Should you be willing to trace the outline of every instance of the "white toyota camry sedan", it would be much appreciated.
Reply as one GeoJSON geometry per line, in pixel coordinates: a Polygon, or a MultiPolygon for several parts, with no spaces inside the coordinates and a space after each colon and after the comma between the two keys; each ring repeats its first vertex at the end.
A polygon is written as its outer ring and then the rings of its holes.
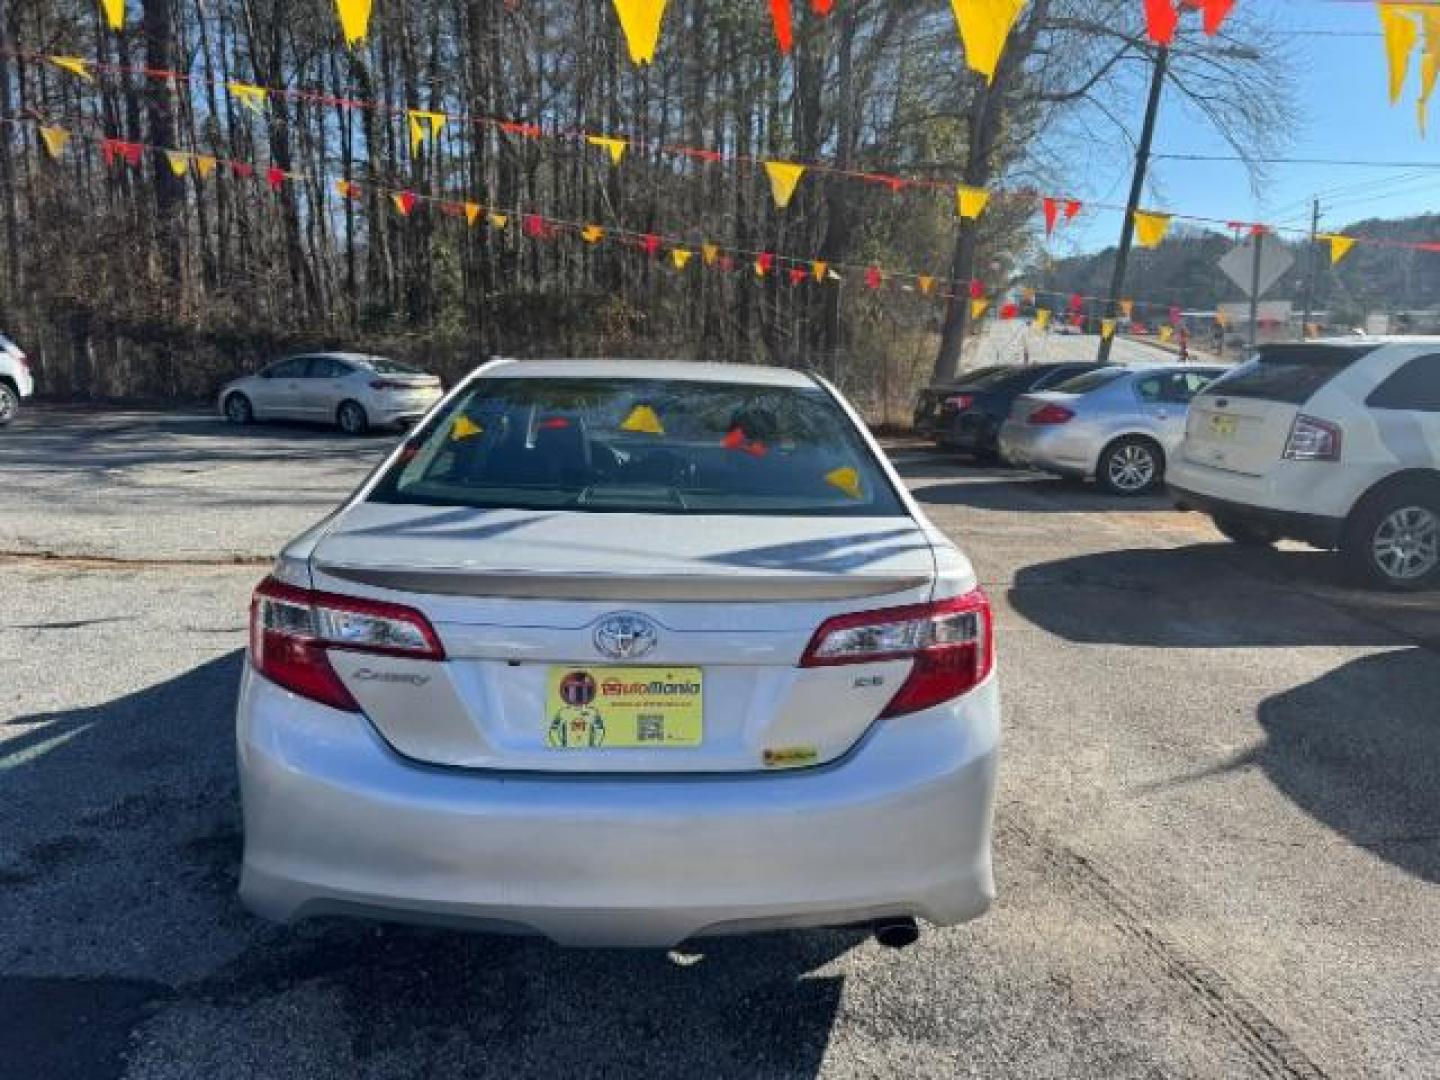
{"type": "Polygon", "coordinates": [[[499,362],[483,367],[448,394],[338,512],[289,544],[255,594],[237,724],[246,835],[241,896],[255,912],[281,921],[341,913],[547,936],[561,944],[667,947],[695,937],[783,928],[862,925],[893,946],[914,941],[917,919],[948,926],[983,914],[994,897],[990,844],[1000,726],[991,609],[968,561],[924,516],[852,408],[824,381],[797,372],[745,366],[610,361],[499,362]]]}

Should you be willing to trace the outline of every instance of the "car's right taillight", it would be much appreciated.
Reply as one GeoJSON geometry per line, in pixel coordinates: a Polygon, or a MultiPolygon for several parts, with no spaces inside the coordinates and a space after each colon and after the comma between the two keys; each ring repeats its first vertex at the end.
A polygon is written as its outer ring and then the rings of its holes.
{"type": "Polygon", "coordinates": [[[1043,406],[1030,414],[1026,420],[1030,425],[1061,425],[1067,423],[1075,417],[1074,412],[1062,406],[1052,403],[1043,406]]]}
{"type": "Polygon", "coordinates": [[[251,660],[256,671],[277,685],[309,699],[343,711],[360,712],[360,707],[330,664],[327,653],[332,649],[436,661],[445,659],[444,649],[428,620],[419,612],[404,606],[299,588],[269,577],[258,586],[252,599],[250,634],[251,660]]]}
{"type": "Polygon", "coordinates": [[[1341,458],[1343,440],[1342,431],[1339,425],[1300,413],[1295,419],[1283,455],[1285,459],[1299,461],[1339,462],[1341,458]]]}
{"type": "Polygon", "coordinates": [[[960,394],[948,397],[943,404],[946,412],[963,412],[970,409],[975,399],[973,394],[960,394]]]}
{"type": "Polygon", "coordinates": [[[892,718],[924,710],[962,696],[987,680],[994,666],[993,614],[985,592],[978,589],[963,596],[927,604],[849,614],[828,619],[816,632],[800,663],[802,667],[827,667],[906,659],[914,660],[910,674],[880,715],[892,718]]]}

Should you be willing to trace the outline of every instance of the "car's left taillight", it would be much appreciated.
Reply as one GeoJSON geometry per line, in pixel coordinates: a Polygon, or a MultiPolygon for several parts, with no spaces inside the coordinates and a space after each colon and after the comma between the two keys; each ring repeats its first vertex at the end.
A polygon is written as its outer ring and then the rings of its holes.
{"type": "Polygon", "coordinates": [[[1343,444],[1343,433],[1338,424],[1303,414],[1296,416],[1283,455],[1286,460],[1328,462],[1337,462],[1341,460],[1343,444]]]}
{"type": "Polygon", "coordinates": [[[921,711],[958,698],[984,683],[994,668],[993,613],[985,592],[978,589],[962,596],[922,605],[854,613],[831,618],[818,629],[800,662],[802,667],[826,667],[905,659],[914,661],[910,674],[880,715],[890,718],[921,711]]]}
{"type": "Polygon", "coordinates": [[[1063,425],[1074,419],[1075,413],[1069,409],[1054,403],[1049,403],[1029,414],[1027,421],[1030,425],[1042,426],[1063,425]]]}
{"type": "Polygon", "coordinates": [[[431,624],[419,611],[399,605],[299,588],[269,577],[257,587],[251,605],[250,644],[252,666],[257,672],[278,685],[304,697],[343,711],[360,712],[360,707],[330,664],[327,653],[333,649],[432,661],[445,660],[444,650],[431,624]]]}

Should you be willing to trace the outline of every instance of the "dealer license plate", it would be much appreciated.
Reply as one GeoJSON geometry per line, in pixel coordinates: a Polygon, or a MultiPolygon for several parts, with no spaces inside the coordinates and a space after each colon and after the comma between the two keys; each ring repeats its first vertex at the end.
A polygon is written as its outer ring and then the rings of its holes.
{"type": "Polygon", "coordinates": [[[551,749],[565,751],[620,749],[680,749],[700,747],[703,740],[703,671],[699,668],[554,666],[550,669],[547,680],[545,743],[551,749]]]}

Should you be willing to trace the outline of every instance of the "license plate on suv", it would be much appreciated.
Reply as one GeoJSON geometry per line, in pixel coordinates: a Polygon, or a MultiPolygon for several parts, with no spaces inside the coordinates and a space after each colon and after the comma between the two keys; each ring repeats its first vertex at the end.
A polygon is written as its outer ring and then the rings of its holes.
{"type": "Polygon", "coordinates": [[[701,668],[628,667],[588,666],[552,666],[547,677],[545,744],[552,749],[564,751],[619,749],[684,749],[700,747],[703,741],[703,673],[701,668]]]}

